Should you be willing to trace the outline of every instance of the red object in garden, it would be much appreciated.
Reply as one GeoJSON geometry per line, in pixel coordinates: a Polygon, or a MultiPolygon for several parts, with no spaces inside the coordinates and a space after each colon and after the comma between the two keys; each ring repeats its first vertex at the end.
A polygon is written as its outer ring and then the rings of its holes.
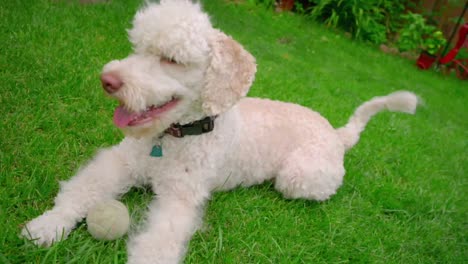
{"type": "Polygon", "coordinates": [[[455,58],[458,53],[460,49],[467,40],[468,28],[468,23],[466,23],[460,28],[459,33],[459,38],[455,46],[451,51],[447,53],[447,55],[442,58],[441,58],[439,62],[442,64],[445,64],[451,61],[455,58]]]}
{"type": "MultiPolygon", "coordinates": [[[[468,49],[468,41],[467,37],[468,33],[468,23],[463,24],[459,31],[458,41],[453,49],[447,53],[444,57],[440,58],[446,52],[448,47],[456,33],[456,29],[460,24],[465,13],[468,9],[468,1],[466,1],[462,12],[458,18],[456,25],[451,35],[449,40],[442,53],[437,58],[438,62],[438,66],[444,64],[448,64],[445,68],[449,74],[451,70],[455,70],[457,77],[461,79],[468,79],[468,58],[462,58],[455,59],[461,47],[464,47],[468,49]]],[[[417,62],[417,66],[422,69],[427,69],[432,65],[433,61],[424,55],[421,55],[417,62]]]]}
{"type": "Polygon", "coordinates": [[[458,78],[464,80],[468,80],[468,59],[460,59],[452,61],[454,62],[454,63],[452,67],[453,68],[455,69],[456,74],[458,78]]]}
{"type": "Polygon", "coordinates": [[[468,31],[468,23],[466,23],[459,29],[459,38],[454,48],[449,52],[444,57],[439,60],[439,64],[446,64],[451,63],[447,68],[454,69],[458,78],[463,79],[468,79],[468,58],[460,59],[455,59],[455,58],[459,51],[462,46],[468,49],[468,37],[467,39],[468,31]]]}
{"type": "Polygon", "coordinates": [[[424,51],[422,52],[421,52],[418,58],[416,63],[419,68],[425,70],[425,69],[429,69],[435,61],[436,61],[437,57],[430,54],[424,51]]]}

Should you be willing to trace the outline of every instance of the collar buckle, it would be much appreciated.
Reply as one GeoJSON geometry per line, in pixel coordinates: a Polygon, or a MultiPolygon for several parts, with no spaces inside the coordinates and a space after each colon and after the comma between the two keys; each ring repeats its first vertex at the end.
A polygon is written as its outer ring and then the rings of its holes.
{"type": "Polygon", "coordinates": [[[173,124],[164,132],[171,135],[175,137],[181,138],[185,136],[194,135],[199,135],[210,132],[214,129],[214,120],[215,120],[217,116],[209,116],[205,118],[185,125],[175,124],[173,124]]]}

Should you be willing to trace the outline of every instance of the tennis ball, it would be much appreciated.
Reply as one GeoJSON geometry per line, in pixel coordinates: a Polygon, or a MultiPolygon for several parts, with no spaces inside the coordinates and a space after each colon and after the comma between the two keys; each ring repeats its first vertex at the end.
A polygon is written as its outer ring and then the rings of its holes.
{"type": "Polygon", "coordinates": [[[95,239],[102,240],[113,240],[118,238],[124,235],[128,231],[130,223],[130,219],[128,211],[124,204],[116,200],[109,200],[97,204],[90,209],[86,218],[87,228],[89,232],[95,239]]]}

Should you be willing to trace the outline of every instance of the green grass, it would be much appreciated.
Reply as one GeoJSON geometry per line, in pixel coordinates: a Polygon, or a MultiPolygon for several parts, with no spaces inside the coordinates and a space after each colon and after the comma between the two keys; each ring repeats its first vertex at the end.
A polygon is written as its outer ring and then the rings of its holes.
{"type": "MultiPolygon", "coordinates": [[[[380,53],[377,48],[349,40],[338,32],[332,32],[294,15],[272,13],[253,6],[233,4],[219,0],[205,3],[214,24],[243,44],[258,60],[258,74],[249,95],[298,103],[321,112],[336,127],[343,125],[357,106],[369,98],[402,89],[414,91],[426,101],[415,116],[382,112],[370,122],[359,143],[346,157],[347,176],[342,187],[334,197],[323,203],[300,200],[285,200],[268,183],[257,187],[215,194],[206,210],[205,227],[194,236],[185,263],[461,263],[467,260],[467,176],[468,86],[465,82],[430,71],[418,71],[412,62],[380,53]]],[[[22,224],[51,207],[58,190],[58,182],[69,178],[99,148],[117,143],[123,136],[113,125],[111,119],[115,102],[106,98],[101,90],[98,76],[102,66],[109,60],[126,56],[132,51],[124,33],[141,2],[120,0],[102,4],[86,5],[64,1],[33,1],[4,1],[0,2],[0,114],[0,224],[0,263],[124,263],[126,259],[125,239],[105,243],[93,240],[82,223],[66,241],[47,249],[38,248],[18,237],[22,224]]],[[[130,208],[135,219],[139,218],[153,195],[147,189],[135,189],[122,199],[130,208]]]]}

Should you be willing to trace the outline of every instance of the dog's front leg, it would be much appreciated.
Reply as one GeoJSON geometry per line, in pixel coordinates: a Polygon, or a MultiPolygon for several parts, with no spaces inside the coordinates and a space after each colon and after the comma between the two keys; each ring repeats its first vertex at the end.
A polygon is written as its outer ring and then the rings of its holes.
{"type": "Polygon", "coordinates": [[[133,183],[129,176],[129,172],[125,161],[119,151],[118,146],[110,149],[101,151],[92,161],[67,182],[61,183],[61,189],[55,200],[55,206],[50,210],[26,224],[22,231],[22,235],[27,238],[33,239],[36,244],[44,246],[49,246],[54,242],[66,238],[75,225],[85,217],[90,207],[100,201],[114,198],[118,195],[127,190],[133,183]]]}
{"type": "Polygon", "coordinates": [[[151,205],[145,228],[129,242],[128,249],[128,264],[144,264],[148,263],[157,264],[174,264],[182,262],[185,254],[188,242],[201,223],[204,204],[207,198],[207,195],[196,194],[179,190],[177,194],[159,194],[155,201],[151,205]]]}

